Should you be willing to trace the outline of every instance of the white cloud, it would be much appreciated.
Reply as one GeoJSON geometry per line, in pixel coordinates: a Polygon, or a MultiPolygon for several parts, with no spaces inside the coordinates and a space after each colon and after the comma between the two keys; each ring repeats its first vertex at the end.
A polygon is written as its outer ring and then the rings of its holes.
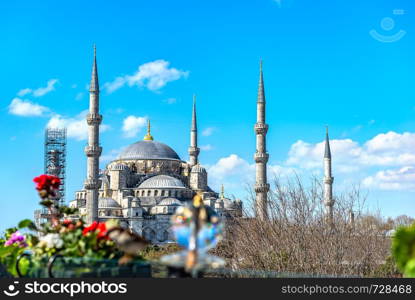
{"type": "Polygon", "coordinates": [[[111,93],[115,91],[124,86],[126,82],[126,78],[124,77],[117,77],[114,81],[105,83],[103,87],[106,89],[107,93],[111,93]]]}
{"type": "MultiPolygon", "coordinates": [[[[228,179],[233,176],[235,180],[241,184],[241,181],[251,181],[255,179],[255,162],[250,163],[244,159],[235,154],[230,154],[229,156],[221,158],[214,164],[208,167],[209,178],[213,178],[215,180],[219,180],[228,179]]],[[[268,164],[267,169],[270,176],[279,175],[284,175],[293,174],[296,170],[293,168],[277,165],[268,164]]]]}
{"type": "Polygon", "coordinates": [[[16,94],[21,97],[25,95],[31,94],[35,97],[39,97],[43,96],[48,93],[54,90],[55,90],[55,84],[59,81],[56,79],[50,79],[47,83],[46,87],[42,87],[35,89],[26,88],[21,90],[16,94]]]}
{"type": "Polygon", "coordinates": [[[122,148],[110,150],[109,152],[103,154],[100,158],[100,162],[109,162],[115,160],[119,155],[126,147],[120,147],[122,148]]]}
{"type": "Polygon", "coordinates": [[[212,145],[208,144],[206,145],[204,145],[200,146],[200,149],[204,151],[209,151],[213,149],[214,147],[212,145]]]}
{"type": "Polygon", "coordinates": [[[43,96],[48,93],[54,90],[55,90],[55,84],[59,81],[56,79],[52,79],[47,82],[47,86],[45,87],[43,87],[33,90],[33,96],[35,97],[39,97],[43,96]]]}
{"type": "MultiPolygon", "coordinates": [[[[60,115],[55,115],[48,121],[47,127],[52,128],[67,128],[67,134],[68,138],[72,138],[79,141],[82,140],[86,140],[88,136],[88,126],[86,120],[86,115],[89,113],[87,109],[76,116],[72,118],[67,118],[60,115]]],[[[100,128],[100,132],[106,132],[110,127],[105,124],[101,124],[100,128]]]]}
{"type": "MultiPolygon", "coordinates": [[[[414,187],[415,185],[414,171],[415,165],[415,133],[408,132],[400,133],[389,131],[390,132],[378,134],[361,145],[357,142],[350,139],[330,140],[334,172],[337,173],[353,173],[354,178],[358,177],[355,172],[360,172],[360,174],[374,174],[365,177],[362,182],[364,186],[379,189],[413,189],[413,184],[409,181],[414,180],[414,187]]],[[[322,168],[324,149],[324,142],[312,144],[299,140],[291,146],[286,164],[291,166],[295,166],[302,169],[317,170],[322,168]]]]}
{"type": "Polygon", "coordinates": [[[415,190],[415,167],[410,166],[406,166],[399,169],[386,170],[378,171],[375,175],[367,177],[362,181],[363,185],[370,188],[375,188],[383,190],[415,190]]]}
{"type": "Polygon", "coordinates": [[[147,117],[138,117],[131,115],[129,116],[123,120],[123,125],[122,130],[124,133],[124,137],[128,138],[135,137],[142,128],[145,127],[147,121],[147,117]]]}
{"type": "Polygon", "coordinates": [[[250,167],[249,163],[235,154],[232,154],[228,156],[220,159],[219,158],[218,162],[209,168],[209,174],[215,177],[219,178],[223,178],[223,177],[235,174],[240,174],[244,173],[240,171],[246,171],[250,169],[250,167]]]}
{"type": "Polygon", "coordinates": [[[29,88],[26,88],[21,90],[16,94],[20,97],[22,97],[26,95],[31,93],[33,91],[29,88]]]}
{"type": "Polygon", "coordinates": [[[177,80],[183,77],[186,78],[190,72],[181,70],[174,68],[169,68],[170,62],[161,59],[150,62],[144,64],[138,67],[138,70],[134,74],[130,75],[121,76],[117,77],[114,81],[105,83],[104,87],[108,93],[111,93],[126,85],[130,86],[134,86],[145,87],[152,91],[156,91],[162,88],[169,82],[177,80]]]}
{"type": "Polygon", "coordinates": [[[202,131],[202,135],[205,136],[211,136],[216,129],[217,128],[211,127],[209,127],[207,128],[202,131]]]}
{"type": "Polygon", "coordinates": [[[83,96],[84,98],[84,93],[82,92],[80,92],[76,94],[75,99],[77,101],[82,100],[83,96]]]}
{"type": "MultiPolygon", "coordinates": [[[[413,150],[415,147],[415,133],[406,132],[401,134],[392,131],[379,134],[366,142],[362,145],[350,139],[335,139],[330,141],[332,155],[339,172],[348,172],[357,170],[362,168],[378,166],[405,166],[415,164],[415,154],[413,150]]],[[[287,163],[289,165],[296,165],[302,168],[309,169],[321,167],[324,150],[324,142],[312,144],[299,140],[291,146],[287,163]]]]}
{"type": "MultiPolygon", "coordinates": [[[[251,187],[255,180],[255,164],[253,159],[251,163],[235,154],[230,155],[219,159],[215,164],[206,166],[208,174],[209,185],[215,189],[218,190],[223,183],[227,190],[239,197],[243,197],[245,194],[245,190],[249,184],[251,187]]],[[[268,164],[268,181],[271,182],[275,176],[291,176],[299,172],[293,168],[277,165],[268,164]]]]}
{"type": "Polygon", "coordinates": [[[9,109],[9,113],[14,115],[27,117],[32,116],[42,116],[46,113],[50,111],[47,107],[31,102],[27,100],[23,100],[19,98],[14,98],[10,104],[8,108],[9,109]]]}
{"type": "Polygon", "coordinates": [[[175,98],[169,98],[163,101],[166,102],[168,104],[173,104],[177,103],[177,99],[175,98]]]}

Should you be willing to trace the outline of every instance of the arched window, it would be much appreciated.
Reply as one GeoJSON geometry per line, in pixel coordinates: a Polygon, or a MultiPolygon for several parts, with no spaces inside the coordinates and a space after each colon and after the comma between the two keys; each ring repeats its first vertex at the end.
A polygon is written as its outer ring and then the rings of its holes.
{"type": "Polygon", "coordinates": [[[154,196],[158,196],[158,190],[155,190],[154,192],[154,196]]]}
{"type": "Polygon", "coordinates": [[[165,231],[159,232],[159,236],[158,238],[159,242],[163,242],[168,240],[169,236],[169,233],[166,229],[165,231]]]}
{"type": "Polygon", "coordinates": [[[147,190],[147,196],[149,197],[151,195],[151,191],[149,190],[147,190]]]}
{"type": "Polygon", "coordinates": [[[152,229],[147,227],[143,231],[143,237],[148,241],[153,241],[155,237],[155,233],[152,229]]]}

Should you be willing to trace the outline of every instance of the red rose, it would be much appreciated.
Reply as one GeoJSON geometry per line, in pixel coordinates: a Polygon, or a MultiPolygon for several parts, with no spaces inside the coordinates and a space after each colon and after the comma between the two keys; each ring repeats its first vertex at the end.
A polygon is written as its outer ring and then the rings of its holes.
{"type": "Polygon", "coordinates": [[[98,222],[96,221],[95,221],[89,226],[84,228],[83,231],[83,235],[85,235],[92,231],[95,231],[96,230],[98,226],[98,222]]]}
{"type": "Polygon", "coordinates": [[[33,180],[36,184],[36,188],[40,193],[42,198],[46,198],[50,196],[55,196],[56,194],[56,190],[58,190],[61,183],[61,179],[55,176],[44,174],[34,178],[33,180]]]}
{"type": "Polygon", "coordinates": [[[98,238],[106,238],[107,231],[106,226],[106,224],[104,223],[99,223],[98,228],[98,238]]]}
{"type": "Polygon", "coordinates": [[[105,223],[99,223],[95,221],[89,226],[84,228],[83,230],[83,234],[84,236],[88,234],[90,232],[96,232],[98,233],[97,236],[98,239],[107,238],[106,236],[107,232],[106,225],[105,223]]]}
{"type": "Polygon", "coordinates": [[[58,189],[61,183],[60,178],[55,176],[44,174],[34,178],[33,180],[37,185],[36,184],[36,189],[40,190],[43,189],[58,189]]]}

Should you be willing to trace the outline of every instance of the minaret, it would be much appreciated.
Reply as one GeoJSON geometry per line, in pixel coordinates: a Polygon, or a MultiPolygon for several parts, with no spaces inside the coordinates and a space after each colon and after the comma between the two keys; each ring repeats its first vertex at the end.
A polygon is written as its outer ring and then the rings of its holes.
{"type": "Polygon", "coordinates": [[[87,157],[87,177],[84,184],[86,191],[86,206],[87,212],[86,219],[86,223],[90,224],[91,223],[98,220],[98,190],[100,186],[99,173],[99,158],[103,149],[99,145],[99,128],[102,121],[102,117],[99,113],[99,91],[98,74],[96,58],[96,49],[94,45],[94,59],[92,69],[92,75],[90,85],[90,93],[89,112],[86,118],[88,126],[88,144],[85,148],[85,153],[87,157]]]}
{"type": "Polygon", "coordinates": [[[192,120],[190,136],[190,146],[188,150],[189,154],[190,161],[189,162],[191,167],[197,164],[198,162],[198,157],[200,150],[197,146],[197,129],[196,108],[196,97],[197,96],[193,95],[193,103],[192,120]]]}
{"type": "Polygon", "coordinates": [[[328,126],[326,129],[325,151],[324,156],[324,198],[325,212],[327,221],[331,227],[333,224],[333,209],[334,201],[332,195],[332,186],[334,179],[332,176],[331,159],[331,153],[330,148],[328,130],[328,126]]]}
{"type": "Polygon", "coordinates": [[[224,190],[224,186],[222,183],[221,188],[220,199],[224,199],[225,197],[224,190]]]}
{"type": "Polygon", "coordinates": [[[268,130],[268,126],[265,122],[265,99],[263,78],[262,65],[262,59],[260,62],[260,72],[257,103],[257,122],[254,127],[256,135],[256,153],[254,154],[254,158],[256,165],[256,182],[255,186],[256,200],[255,205],[256,213],[256,217],[262,220],[268,219],[268,205],[267,194],[270,187],[267,181],[267,164],[269,156],[266,150],[266,135],[268,130]]]}

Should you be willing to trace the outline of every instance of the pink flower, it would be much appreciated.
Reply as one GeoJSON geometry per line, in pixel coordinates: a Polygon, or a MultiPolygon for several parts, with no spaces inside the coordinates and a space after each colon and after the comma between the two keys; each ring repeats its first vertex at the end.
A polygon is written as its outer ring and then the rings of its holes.
{"type": "Polygon", "coordinates": [[[25,236],[23,235],[18,231],[15,231],[11,236],[5,243],[5,244],[3,245],[8,246],[15,244],[22,248],[28,246],[25,240],[26,240],[25,236]]]}

